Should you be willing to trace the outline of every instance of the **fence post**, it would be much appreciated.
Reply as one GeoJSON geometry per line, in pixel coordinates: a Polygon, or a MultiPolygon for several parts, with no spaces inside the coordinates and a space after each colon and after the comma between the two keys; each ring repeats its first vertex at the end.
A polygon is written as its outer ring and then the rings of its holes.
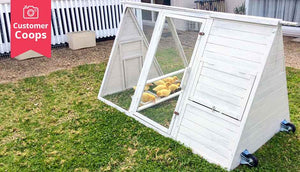
{"type": "Polygon", "coordinates": [[[3,45],[2,43],[4,51],[4,52],[1,53],[5,53],[10,51],[10,44],[8,38],[9,35],[7,35],[7,31],[5,26],[7,26],[7,28],[11,27],[9,25],[8,27],[5,23],[5,19],[6,20],[4,16],[4,13],[6,17],[8,14],[8,12],[3,9],[5,9],[4,6],[6,4],[0,4],[0,14],[1,26],[2,32],[3,36],[2,34],[2,38],[4,41],[3,45]]]}

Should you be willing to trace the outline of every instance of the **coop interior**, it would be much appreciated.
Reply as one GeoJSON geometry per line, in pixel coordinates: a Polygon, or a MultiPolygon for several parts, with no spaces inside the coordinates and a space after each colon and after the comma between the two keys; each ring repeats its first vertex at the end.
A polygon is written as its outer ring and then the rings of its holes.
{"type": "MultiPolygon", "coordinates": [[[[147,76],[147,81],[144,88],[137,111],[144,116],[166,128],[169,128],[176,106],[178,98],[181,93],[181,89],[184,79],[184,75],[192,56],[197,39],[200,39],[199,34],[201,27],[201,22],[188,21],[181,19],[177,19],[170,17],[166,17],[162,34],[161,33],[159,42],[151,68],[147,76]]],[[[157,21],[158,12],[129,8],[124,15],[124,19],[122,24],[110,58],[107,75],[107,79],[103,86],[101,96],[105,99],[126,110],[129,110],[141,72],[149,44],[151,41],[155,24],[157,21]]]]}

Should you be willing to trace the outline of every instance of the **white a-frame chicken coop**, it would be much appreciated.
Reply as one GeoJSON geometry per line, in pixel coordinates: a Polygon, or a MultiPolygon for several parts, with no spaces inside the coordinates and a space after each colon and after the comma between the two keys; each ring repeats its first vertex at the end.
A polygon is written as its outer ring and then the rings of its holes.
{"type": "Polygon", "coordinates": [[[209,161],[230,170],[235,168],[241,163],[256,166],[258,159],[251,155],[279,131],[294,131],[295,127],[290,123],[285,68],[283,50],[283,40],[280,20],[221,13],[141,3],[126,2],[125,11],[113,47],[98,98],[165,136],[170,137],[182,143],[209,161]]]}

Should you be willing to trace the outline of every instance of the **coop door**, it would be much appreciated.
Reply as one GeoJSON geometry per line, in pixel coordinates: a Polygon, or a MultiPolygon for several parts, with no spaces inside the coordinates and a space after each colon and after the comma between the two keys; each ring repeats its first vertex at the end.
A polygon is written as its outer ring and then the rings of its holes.
{"type": "Polygon", "coordinates": [[[198,71],[197,77],[194,83],[192,92],[189,98],[191,100],[214,111],[238,120],[241,120],[251,91],[257,74],[244,70],[238,66],[234,65],[228,61],[223,60],[219,58],[212,56],[205,56],[200,63],[200,67],[198,71]]]}
{"type": "Polygon", "coordinates": [[[154,56],[163,73],[160,77],[155,77],[148,73],[146,83],[144,86],[144,90],[140,98],[137,110],[139,119],[141,118],[164,131],[169,131],[177,113],[177,102],[183,91],[182,91],[187,69],[193,55],[196,42],[200,39],[199,33],[202,23],[169,17],[166,17],[165,20],[162,24],[164,25],[157,47],[156,52],[154,56]]]}
{"type": "Polygon", "coordinates": [[[123,72],[124,76],[125,88],[127,89],[135,85],[137,82],[142,66],[143,62],[143,41],[139,39],[138,40],[134,40],[122,42],[121,41],[119,45],[120,53],[120,60],[122,64],[123,72]]]}

